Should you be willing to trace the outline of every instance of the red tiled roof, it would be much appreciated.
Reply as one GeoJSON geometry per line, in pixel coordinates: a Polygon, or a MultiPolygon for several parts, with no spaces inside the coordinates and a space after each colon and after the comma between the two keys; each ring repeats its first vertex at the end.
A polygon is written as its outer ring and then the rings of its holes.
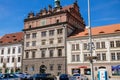
{"type": "MultiPolygon", "coordinates": [[[[102,26],[91,28],[92,35],[106,34],[114,33],[119,32],[120,32],[120,24],[114,24],[112,25],[102,26]]],[[[72,38],[77,37],[88,36],[88,29],[84,29],[86,30],[82,32],[77,33],[79,34],[74,34],[71,36],[69,37],[72,38]]]]}
{"type": "Polygon", "coordinates": [[[1,44],[5,44],[14,43],[21,42],[23,39],[23,32],[16,32],[18,33],[7,34],[2,37],[1,36],[0,43],[1,44]]]}

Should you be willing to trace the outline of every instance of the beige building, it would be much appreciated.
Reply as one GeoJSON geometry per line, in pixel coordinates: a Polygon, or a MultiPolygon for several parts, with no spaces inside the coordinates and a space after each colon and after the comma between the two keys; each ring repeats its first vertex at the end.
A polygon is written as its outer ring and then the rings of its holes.
{"type": "Polygon", "coordinates": [[[44,73],[44,69],[46,72],[47,73],[51,73],[55,75],[58,75],[62,73],[67,73],[67,68],[66,49],[66,38],[71,35],[71,34],[77,30],[82,31],[85,29],[85,25],[82,18],[80,13],[79,12],[79,7],[76,2],[73,4],[68,6],[62,7],[60,4],[60,0],[55,0],[55,6],[53,9],[49,4],[48,9],[48,10],[45,8],[35,15],[32,12],[28,14],[28,19],[27,17],[24,21],[24,28],[23,30],[25,35],[24,38],[24,47],[23,62],[22,66],[23,72],[26,72],[31,74],[38,73],[44,73]]]}
{"type": "MultiPolygon", "coordinates": [[[[104,66],[107,70],[110,77],[111,75],[111,79],[115,80],[119,80],[120,76],[120,67],[119,69],[120,63],[120,24],[112,24],[114,25],[110,25],[97,27],[92,28],[92,35],[93,49],[93,56],[97,56],[98,57],[97,60],[94,60],[94,67],[93,67],[95,78],[97,78],[98,71],[99,67],[104,66]]],[[[90,77],[90,73],[89,73],[91,69],[90,68],[90,63],[87,58],[89,55],[90,57],[89,46],[88,29],[87,29],[83,32],[81,32],[77,34],[74,34],[67,39],[67,56],[68,72],[70,74],[74,74],[76,72],[83,74],[89,77],[90,77]]]]}

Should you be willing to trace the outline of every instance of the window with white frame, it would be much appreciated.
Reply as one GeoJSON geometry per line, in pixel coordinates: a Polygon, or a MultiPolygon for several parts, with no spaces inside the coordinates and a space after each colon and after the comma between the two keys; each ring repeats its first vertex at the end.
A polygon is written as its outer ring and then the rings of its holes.
{"type": "Polygon", "coordinates": [[[46,45],[46,40],[42,40],[41,43],[42,45],[46,45]]]}
{"type": "Polygon", "coordinates": [[[57,29],[57,34],[61,35],[62,33],[63,35],[63,29],[57,29]]]}
{"type": "Polygon", "coordinates": [[[105,48],[105,42],[101,42],[101,48],[105,48]]]}
{"type": "Polygon", "coordinates": [[[21,62],[21,57],[18,57],[18,62],[21,62]]]}
{"type": "Polygon", "coordinates": [[[1,53],[2,54],[4,54],[4,48],[2,48],[1,53]]]}
{"type": "Polygon", "coordinates": [[[36,38],[37,33],[32,33],[32,38],[36,38]]]}
{"type": "Polygon", "coordinates": [[[111,59],[112,61],[116,60],[120,60],[120,52],[112,52],[111,55],[111,59]]]}
{"type": "Polygon", "coordinates": [[[36,41],[32,41],[32,46],[36,46],[36,41]]]}
{"type": "Polygon", "coordinates": [[[26,42],[26,47],[29,47],[30,46],[30,42],[26,42]]]}
{"type": "Polygon", "coordinates": [[[116,42],[116,47],[120,47],[120,41],[118,39],[116,42]]]}
{"type": "Polygon", "coordinates": [[[30,34],[26,34],[26,39],[29,39],[30,38],[30,34]]]}
{"type": "Polygon", "coordinates": [[[115,55],[115,53],[111,53],[111,60],[116,60],[115,55]]]}
{"type": "Polygon", "coordinates": [[[86,50],[87,50],[87,43],[83,43],[83,49],[86,50]]]}
{"type": "Polygon", "coordinates": [[[75,62],[79,62],[80,60],[80,55],[78,54],[73,54],[72,56],[72,60],[70,61],[75,62]]]}
{"type": "Polygon", "coordinates": [[[110,47],[113,48],[115,47],[114,41],[110,41],[110,47]]]}
{"type": "Polygon", "coordinates": [[[49,56],[52,57],[53,57],[54,53],[54,50],[52,49],[50,50],[49,51],[49,56]]]}
{"type": "Polygon", "coordinates": [[[42,32],[41,33],[41,37],[46,37],[46,33],[48,32],[44,31],[42,32]]]}
{"type": "Polygon", "coordinates": [[[21,47],[18,47],[18,53],[21,53],[22,50],[21,47]]]}
{"type": "Polygon", "coordinates": [[[10,48],[8,48],[8,54],[10,54],[10,48]]]}
{"type": "Polygon", "coordinates": [[[12,53],[14,54],[16,49],[16,47],[13,47],[12,53]]]}
{"type": "Polygon", "coordinates": [[[54,34],[54,30],[50,30],[49,32],[49,36],[53,36],[54,34]]]}
{"type": "Polygon", "coordinates": [[[106,53],[104,52],[101,52],[97,53],[97,58],[98,56],[97,61],[102,60],[100,61],[105,61],[106,59],[106,53]]]}
{"type": "Polygon", "coordinates": [[[44,58],[45,56],[45,50],[43,50],[45,49],[41,50],[41,57],[44,58]]]}
{"type": "Polygon", "coordinates": [[[72,51],[76,51],[80,50],[79,44],[77,42],[76,44],[72,44],[72,51]]]}
{"type": "Polygon", "coordinates": [[[90,53],[85,53],[84,56],[84,61],[88,61],[88,58],[86,58],[90,56],[90,53]]]}

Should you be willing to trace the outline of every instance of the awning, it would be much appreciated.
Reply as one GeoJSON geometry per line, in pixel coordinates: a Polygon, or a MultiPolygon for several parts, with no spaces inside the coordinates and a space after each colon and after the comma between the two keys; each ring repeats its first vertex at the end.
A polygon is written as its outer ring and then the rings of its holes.
{"type": "Polygon", "coordinates": [[[77,68],[87,68],[87,66],[80,66],[77,68]]]}

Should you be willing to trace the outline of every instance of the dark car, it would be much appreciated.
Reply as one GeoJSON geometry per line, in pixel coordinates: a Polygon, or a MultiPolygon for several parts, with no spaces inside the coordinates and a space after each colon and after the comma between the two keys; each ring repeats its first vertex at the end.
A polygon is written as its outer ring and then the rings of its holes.
{"type": "Polygon", "coordinates": [[[20,80],[20,78],[13,74],[12,74],[6,73],[8,74],[2,74],[0,78],[0,80],[20,80]]]}
{"type": "Polygon", "coordinates": [[[56,77],[50,74],[35,74],[28,79],[30,80],[54,80],[55,78],[56,77]]]}
{"type": "Polygon", "coordinates": [[[69,75],[67,74],[62,74],[59,76],[59,80],[69,80],[69,75]]]}

